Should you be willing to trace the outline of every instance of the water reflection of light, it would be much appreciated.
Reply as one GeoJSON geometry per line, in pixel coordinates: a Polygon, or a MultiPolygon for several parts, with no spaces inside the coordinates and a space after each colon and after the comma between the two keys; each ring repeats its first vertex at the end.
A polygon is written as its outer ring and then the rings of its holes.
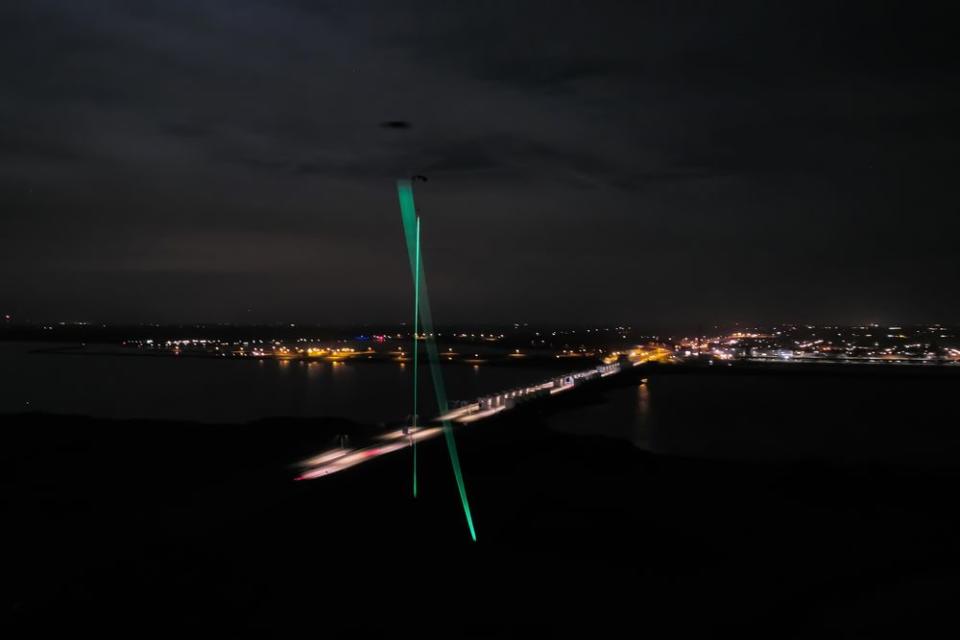
{"type": "Polygon", "coordinates": [[[348,363],[343,361],[332,361],[330,370],[333,376],[344,380],[354,377],[355,368],[348,363]]]}
{"type": "Polygon", "coordinates": [[[650,411],[650,390],[648,385],[645,380],[637,386],[636,418],[634,422],[634,435],[633,440],[635,445],[644,448],[650,448],[651,444],[650,411]]]}
{"type": "Polygon", "coordinates": [[[638,395],[638,403],[637,407],[638,411],[638,415],[645,419],[648,417],[650,406],[650,397],[649,388],[646,383],[642,383],[637,387],[638,395]]]}

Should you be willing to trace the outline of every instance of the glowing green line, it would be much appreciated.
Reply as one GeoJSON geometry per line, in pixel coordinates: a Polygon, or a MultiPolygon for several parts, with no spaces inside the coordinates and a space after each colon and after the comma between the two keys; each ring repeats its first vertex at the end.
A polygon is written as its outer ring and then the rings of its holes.
{"type": "MultiPolygon", "coordinates": [[[[421,321],[422,331],[427,334],[426,346],[438,408],[441,414],[446,414],[449,410],[446,391],[441,369],[439,352],[436,342],[430,309],[425,302],[421,307],[421,321]]],[[[456,479],[464,513],[472,539],[476,542],[476,535],[461,469],[460,463],[452,427],[449,421],[443,420],[443,429],[449,455],[456,479]]],[[[426,294],[426,283],[424,273],[421,267],[421,291],[426,294]]]]}
{"type": "MultiPolygon", "coordinates": [[[[427,336],[426,342],[428,359],[439,411],[443,414],[448,413],[448,403],[440,363],[439,353],[434,335],[434,329],[422,258],[419,251],[419,222],[416,217],[411,180],[398,180],[397,186],[403,225],[411,266],[411,271],[415,279],[415,290],[419,295],[420,328],[427,336]]],[[[461,469],[453,431],[449,421],[443,421],[443,429],[466,520],[472,540],[476,541],[476,535],[461,469]]]]}
{"type": "MultiPolygon", "coordinates": [[[[413,414],[412,425],[414,432],[417,423],[418,407],[418,350],[419,311],[420,269],[420,220],[417,216],[416,223],[414,286],[415,292],[413,346],[413,414]]],[[[413,495],[416,499],[418,492],[417,469],[417,443],[414,435],[413,442],[413,495]]]]}
{"type": "MultiPolygon", "coordinates": [[[[420,308],[421,316],[421,329],[427,336],[426,340],[427,354],[438,407],[441,414],[446,414],[449,410],[442,371],[440,367],[440,357],[436,341],[431,311],[428,303],[427,289],[424,271],[421,257],[420,280],[420,286],[422,303],[420,308]]],[[[443,424],[443,429],[448,451],[455,476],[465,516],[472,540],[476,542],[476,535],[466,491],[453,431],[450,422],[445,420],[443,424]]]]}

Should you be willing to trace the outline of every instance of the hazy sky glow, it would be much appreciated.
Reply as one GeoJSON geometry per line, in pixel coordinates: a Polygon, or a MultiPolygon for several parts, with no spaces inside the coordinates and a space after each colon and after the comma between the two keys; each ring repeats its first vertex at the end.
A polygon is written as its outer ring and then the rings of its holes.
{"type": "Polygon", "coordinates": [[[960,95],[954,22],[936,11],[888,3],[626,3],[202,1],[126,2],[33,0],[0,6],[0,236],[0,311],[22,318],[121,321],[343,322],[404,320],[409,315],[411,286],[393,181],[417,172],[430,178],[416,189],[423,226],[424,258],[436,321],[605,320],[641,324],[750,321],[960,321],[957,190],[960,95]],[[384,121],[408,121],[410,128],[380,126],[384,121]]]}

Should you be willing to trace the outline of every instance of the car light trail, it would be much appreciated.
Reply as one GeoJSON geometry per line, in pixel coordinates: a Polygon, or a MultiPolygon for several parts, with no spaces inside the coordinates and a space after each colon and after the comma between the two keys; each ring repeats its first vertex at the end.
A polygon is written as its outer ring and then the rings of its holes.
{"type": "Polygon", "coordinates": [[[381,443],[354,449],[337,449],[325,452],[300,463],[299,466],[308,468],[294,480],[309,480],[333,474],[375,458],[407,448],[414,443],[440,436],[443,430],[439,427],[413,429],[405,435],[402,430],[395,431],[380,437],[381,443]]]}

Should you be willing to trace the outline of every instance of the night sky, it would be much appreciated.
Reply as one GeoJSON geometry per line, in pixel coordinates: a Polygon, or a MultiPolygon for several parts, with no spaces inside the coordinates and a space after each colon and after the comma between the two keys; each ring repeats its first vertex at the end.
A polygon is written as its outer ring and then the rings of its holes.
{"type": "Polygon", "coordinates": [[[746,322],[960,322],[960,236],[958,162],[960,86],[956,21],[922,3],[680,3],[365,2],[16,0],[0,4],[0,311],[18,319],[120,322],[400,322],[411,313],[411,284],[395,191],[395,179],[423,173],[430,182],[417,184],[427,274],[436,322],[618,322],[645,325],[746,322]]]}

